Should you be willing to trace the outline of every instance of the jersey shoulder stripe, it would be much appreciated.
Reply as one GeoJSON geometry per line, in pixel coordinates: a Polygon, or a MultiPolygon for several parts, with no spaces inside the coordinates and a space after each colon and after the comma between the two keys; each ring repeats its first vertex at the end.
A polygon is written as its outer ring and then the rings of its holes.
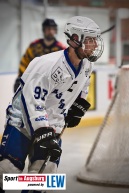
{"type": "Polygon", "coordinates": [[[62,50],[66,49],[66,46],[62,43],[58,41],[56,42],[56,46],[57,46],[62,49],[64,49],[62,50]]]}

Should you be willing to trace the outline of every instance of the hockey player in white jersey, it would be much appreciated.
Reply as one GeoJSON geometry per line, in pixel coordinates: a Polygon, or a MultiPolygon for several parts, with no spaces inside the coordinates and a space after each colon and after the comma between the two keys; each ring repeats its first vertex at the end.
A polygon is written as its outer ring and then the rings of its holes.
{"type": "Polygon", "coordinates": [[[103,43],[99,26],[92,20],[86,17],[76,16],[69,19],[65,26],[65,33],[69,47],[65,50],[56,52],[36,58],[31,62],[21,78],[21,84],[14,96],[6,111],[7,115],[7,119],[4,133],[3,134],[0,151],[1,156],[0,167],[0,184],[2,189],[2,173],[21,173],[24,168],[26,158],[29,154],[30,165],[29,163],[28,172],[33,173],[38,173],[39,170],[49,151],[51,158],[44,172],[47,173],[52,173],[56,172],[62,150],[61,149],[61,139],[57,144],[57,139],[66,124],[70,127],[74,127],[80,122],[81,118],[85,113],[89,107],[89,103],[85,99],[88,92],[89,81],[92,70],[93,63],[103,54],[103,43]]]}

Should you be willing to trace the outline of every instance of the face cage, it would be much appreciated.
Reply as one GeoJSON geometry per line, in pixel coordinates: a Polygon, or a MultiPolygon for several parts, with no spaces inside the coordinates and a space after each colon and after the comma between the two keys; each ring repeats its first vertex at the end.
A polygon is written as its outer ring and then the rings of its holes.
{"type": "Polygon", "coordinates": [[[86,43],[83,43],[82,46],[83,51],[86,57],[90,62],[94,62],[97,61],[98,57],[99,59],[102,54],[104,50],[104,46],[103,39],[101,37],[93,38],[91,37],[87,37],[84,42],[86,41],[86,43]]]}

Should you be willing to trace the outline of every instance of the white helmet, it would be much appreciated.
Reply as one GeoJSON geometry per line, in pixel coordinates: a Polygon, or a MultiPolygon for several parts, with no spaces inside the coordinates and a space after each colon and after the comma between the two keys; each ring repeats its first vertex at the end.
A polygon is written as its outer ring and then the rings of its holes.
{"type": "MultiPolygon", "coordinates": [[[[72,40],[78,47],[82,47],[83,50],[84,48],[84,44],[83,46],[84,41],[87,37],[94,38],[97,44],[97,48],[93,51],[92,50],[92,54],[89,56],[86,55],[86,57],[89,61],[93,62],[95,61],[102,55],[104,46],[103,45],[103,41],[101,37],[101,32],[99,26],[92,20],[86,17],[79,16],[75,16],[71,18],[70,18],[66,24],[65,27],[64,33],[66,34],[67,42],[70,46],[72,46],[69,42],[69,40],[72,40]]],[[[76,53],[79,58],[78,52],[78,48],[75,48],[76,53]]]]}

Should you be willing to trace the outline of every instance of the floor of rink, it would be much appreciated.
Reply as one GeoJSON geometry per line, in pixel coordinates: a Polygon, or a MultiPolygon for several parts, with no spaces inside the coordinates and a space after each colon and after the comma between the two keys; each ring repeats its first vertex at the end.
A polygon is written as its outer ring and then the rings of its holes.
{"type": "MultiPolygon", "coordinates": [[[[63,151],[60,165],[58,169],[59,174],[60,173],[66,173],[66,188],[65,193],[128,193],[129,189],[115,188],[102,187],[89,185],[81,183],[76,180],[76,176],[80,170],[84,165],[86,160],[86,156],[87,156],[95,137],[98,130],[98,127],[90,127],[88,128],[76,128],[66,129],[64,133],[62,138],[63,140],[62,147],[63,151]]],[[[16,191],[12,190],[13,191],[6,191],[6,193],[20,193],[20,191],[16,191]]],[[[60,193],[65,192],[63,191],[55,191],[53,192],[60,193]]]]}

